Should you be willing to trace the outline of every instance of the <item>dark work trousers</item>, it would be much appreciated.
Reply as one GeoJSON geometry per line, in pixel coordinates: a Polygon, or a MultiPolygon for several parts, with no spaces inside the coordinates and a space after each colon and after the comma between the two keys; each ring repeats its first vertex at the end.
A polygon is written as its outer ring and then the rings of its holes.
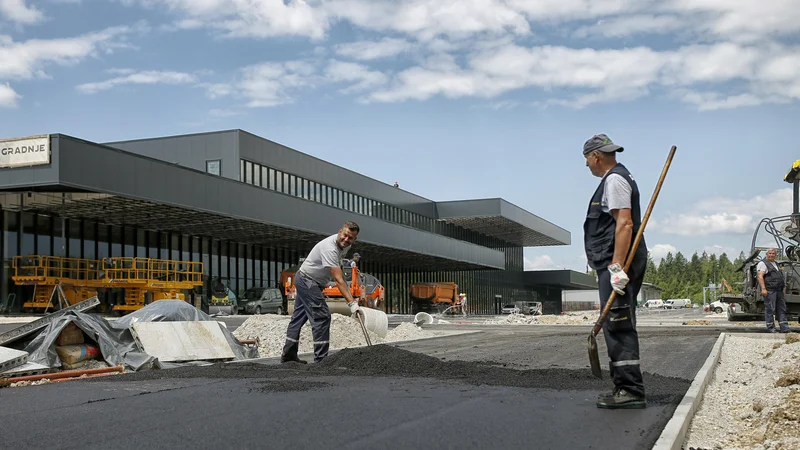
{"type": "Polygon", "coordinates": [[[298,273],[295,280],[296,288],[296,297],[293,314],[287,329],[286,339],[282,356],[290,359],[297,358],[301,328],[307,321],[311,321],[315,362],[319,362],[327,356],[330,344],[329,339],[330,334],[331,316],[329,308],[323,297],[320,286],[314,281],[298,273]]]}
{"type": "MultiPolygon", "coordinates": [[[[636,299],[643,282],[643,275],[633,275],[625,289],[625,294],[621,296],[617,294],[608,316],[603,324],[603,331],[610,361],[610,374],[616,388],[621,388],[635,395],[644,396],[645,392],[642,373],[640,369],[638,333],[636,329],[636,299]]],[[[608,269],[597,269],[601,310],[604,308],[610,295],[613,290],[610,283],[610,273],[608,269]]]]}
{"type": "Polygon", "coordinates": [[[770,330],[774,329],[774,320],[776,314],[779,324],[780,330],[784,331],[788,330],[787,307],[784,295],[782,290],[768,290],[768,294],[764,297],[766,329],[770,330]]]}

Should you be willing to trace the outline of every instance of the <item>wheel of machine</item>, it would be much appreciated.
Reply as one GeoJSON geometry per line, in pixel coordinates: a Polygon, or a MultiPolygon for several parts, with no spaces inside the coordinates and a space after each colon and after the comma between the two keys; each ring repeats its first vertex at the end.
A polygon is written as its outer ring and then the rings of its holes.
{"type": "Polygon", "coordinates": [[[259,306],[257,306],[255,310],[255,314],[258,315],[262,314],[261,313],[261,307],[259,306]]]}
{"type": "Polygon", "coordinates": [[[723,309],[720,307],[716,307],[714,310],[715,313],[719,313],[718,314],[723,312],[723,309]]]}
{"type": "Polygon", "coordinates": [[[282,307],[279,306],[277,309],[276,314],[279,315],[283,315],[283,312],[282,307]]]}

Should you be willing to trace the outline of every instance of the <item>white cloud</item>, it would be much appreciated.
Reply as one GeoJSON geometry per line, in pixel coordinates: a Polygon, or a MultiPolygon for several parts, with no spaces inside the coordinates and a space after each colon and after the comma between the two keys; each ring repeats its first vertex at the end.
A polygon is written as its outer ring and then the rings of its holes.
{"type": "Polygon", "coordinates": [[[19,79],[40,78],[48,77],[43,67],[49,63],[64,65],[70,65],[75,64],[89,57],[97,56],[101,52],[109,53],[118,48],[126,46],[118,38],[134,30],[128,27],[112,27],[99,32],[91,33],[72,38],[40,39],[33,39],[22,42],[15,42],[10,38],[6,37],[0,40],[0,79],[19,79]]]}
{"type": "Polygon", "coordinates": [[[458,38],[478,33],[526,35],[530,34],[530,25],[520,11],[508,6],[507,2],[498,0],[347,0],[332,0],[324,4],[331,15],[344,19],[362,28],[386,32],[400,32],[426,40],[434,39],[441,35],[458,38]]]}
{"type": "Polygon", "coordinates": [[[339,92],[346,93],[368,89],[383,85],[387,82],[388,78],[385,74],[377,71],[371,71],[364,65],[353,63],[337,61],[330,61],[325,71],[325,75],[328,81],[335,82],[347,82],[354,83],[339,92]]]}
{"type": "Polygon", "coordinates": [[[311,88],[320,81],[314,62],[297,60],[284,62],[266,62],[245,67],[239,70],[237,78],[229,84],[221,83],[200,85],[206,88],[207,94],[210,98],[215,99],[228,96],[245,99],[247,107],[270,107],[294,102],[294,91],[311,88]]]}
{"type": "Polygon", "coordinates": [[[414,45],[403,39],[396,39],[387,37],[377,41],[361,41],[336,45],[335,50],[338,55],[352,59],[365,60],[371,60],[392,57],[412,49],[414,45]]]}
{"type": "Polygon", "coordinates": [[[323,38],[330,25],[327,18],[328,14],[324,9],[312,6],[315,1],[308,2],[301,0],[262,0],[258,1],[248,0],[123,0],[127,5],[138,4],[148,7],[164,7],[169,11],[185,15],[174,24],[180,29],[190,29],[207,27],[221,32],[224,37],[239,38],[245,37],[264,38],[278,36],[303,36],[315,39],[323,38]]]}
{"type": "Polygon", "coordinates": [[[768,49],[729,43],[709,45],[691,45],[672,50],[658,51],[645,47],[613,49],[573,48],[562,46],[523,47],[513,43],[501,43],[494,46],[476,49],[468,55],[466,65],[460,66],[450,61],[443,67],[429,67],[424,64],[408,68],[398,73],[387,88],[373,92],[370,96],[373,101],[392,102],[411,100],[425,100],[437,95],[452,98],[468,97],[491,98],[519,88],[533,87],[558,95],[562,89],[572,93],[572,97],[552,99],[548,102],[580,108],[594,103],[632,100],[648,94],[654,89],[672,90],[678,98],[703,110],[748,106],[768,102],[784,102],[800,99],[800,78],[794,75],[800,72],[800,48],[774,45],[768,49]],[[695,85],[723,85],[736,81],[743,92],[725,96],[711,91],[699,93],[688,88],[695,85]]]}
{"type": "Polygon", "coordinates": [[[724,253],[726,254],[729,260],[733,260],[738,257],[740,253],[746,249],[738,249],[733,247],[722,245],[716,244],[708,245],[703,247],[698,253],[706,252],[708,255],[715,254],[718,258],[724,253]]]}
{"type": "Polygon", "coordinates": [[[634,100],[644,96],[664,93],[703,112],[800,100],[800,45],[784,38],[800,31],[800,8],[795,0],[537,0],[175,0],[120,0],[124,3],[172,12],[176,29],[209,28],[226,37],[255,38],[294,36],[321,41],[337,23],[347,23],[357,31],[376,31],[387,36],[336,45],[331,48],[339,57],[367,62],[400,57],[414,62],[393,74],[368,66],[317,66],[314,75],[301,74],[293,80],[275,79],[264,66],[236,83],[214,86],[209,96],[231,95],[228,90],[250,85],[242,95],[248,98],[266,93],[252,105],[275,105],[293,101],[292,89],[329,82],[353,81],[342,93],[369,90],[361,99],[377,102],[397,102],[435,97],[492,99],[509,91],[535,87],[550,97],[537,104],[583,108],[596,103],[634,100]],[[672,41],[686,44],[675,48],[622,47],[608,48],[573,47],[566,44],[525,46],[520,42],[541,42],[548,32],[568,38],[650,36],[668,33],[672,41]]]}
{"type": "Polygon", "coordinates": [[[77,86],[76,89],[84,93],[91,94],[110,89],[116,86],[127,84],[187,84],[195,81],[196,77],[191,74],[181,72],[165,71],[139,71],[141,72],[129,73],[122,76],[98,82],[85,83],[77,86]]]}
{"type": "Polygon", "coordinates": [[[556,265],[552,258],[547,255],[541,255],[533,258],[532,260],[524,256],[524,270],[528,271],[543,270],[553,270],[561,268],[556,265]]]}
{"type": "Polygon", "coordinates": [[[634,14],[629,16],[620,16],[608,19],[603,19],[599,20],[593,25],[580,27],[573,33],[575,37],[581,38],[599,36],[614,38],[626,37],[634,35],[659,34],[666,34],[685,27],[686,25],[685,20],[675,15],[634,14]]]}
{"type": "Polygon", "coordinates": [[[27,6],[25,0],[0,0],[0,16],[2,16],[13,22],[28,25],[40,22],[44,19],[44,14],[35,8],[27,6]]]}
{"type": "Polygon", "coordinates": [[[657,244],[647,249],[649,250],[650,255],[655,263],[659,264],[661,260],[667,256],[667,254],[672,253],[673,257],[677,253],[677,249],[675,246],[668,244],[657,244]]]}
{"type": "Polygon", "coordinates": [[[17,106],[17,100],[22,97],[12,89],[8,83],[0,84],[0,108],[12,108],[17,106]]]}
{"type": "Polygon", "coordinates": [[[749,198],[711,198],[697,202],[686,212],[670,215],[648,223],[648,228],[662,233],[686,236],[703,236],[715,234],[751,234],[755,231],[755,227],[762,218],[789,214],[791,210],[791,202],[792,194],[790,188],[777,190],[765,195],[760,195],[749,198]]]}

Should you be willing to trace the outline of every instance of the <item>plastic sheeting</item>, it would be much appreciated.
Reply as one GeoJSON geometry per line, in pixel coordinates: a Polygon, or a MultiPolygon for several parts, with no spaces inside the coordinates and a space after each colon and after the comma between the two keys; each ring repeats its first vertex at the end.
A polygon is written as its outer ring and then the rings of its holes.
{"type": "MultiPolygon", "coordinates": [[[[158,300],[117,320],[110,321],[98,315],[72,311],[50,323],[24,350],[29,353],[28,361],[44,365],[51,368],[61,367],[62,363],[56,352],[55,341],[63,329],[71,322],[84,331],[89,338],[97,343],[103,358],[110,365],[124,365],[126,370],[137,371],[152,368],[166,368],[185,365],[196,365],[196,362],[182,363],[160,363],[154,357],[143,352],[138,348],[130,331],[131,325],[136,322],[185,321],[215,321],[215,319],[182,300],[158,300]]],[[[240,344],[234,335],[225,326],[220,324],[221,329],[238,360],[258,357],[257,350],[240,344]]]]}

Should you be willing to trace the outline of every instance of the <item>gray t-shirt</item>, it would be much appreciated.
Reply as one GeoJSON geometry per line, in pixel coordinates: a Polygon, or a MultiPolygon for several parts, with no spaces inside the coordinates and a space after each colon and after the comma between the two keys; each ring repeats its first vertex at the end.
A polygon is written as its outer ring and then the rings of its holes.
{"type": "Polygon", "coordinates": [[[604,212],[608,212],[614,209],[618,209],[631,208],[632,187],[621,175],[614,173],[605,178],[605,188],[601,202],[601,206],[604,212]]]}
{"type": "Polygon", "coordinates": [[[341,250],[337,243],[338,234],[334,234],[322,240],[316,244],[302,264],[299,270],[307,275],[320,285],[325,285],[332,280],[330,273],[330,267],[340,267],[342,258],[346,255],[350,248],[349,246],[341,250]]]}

